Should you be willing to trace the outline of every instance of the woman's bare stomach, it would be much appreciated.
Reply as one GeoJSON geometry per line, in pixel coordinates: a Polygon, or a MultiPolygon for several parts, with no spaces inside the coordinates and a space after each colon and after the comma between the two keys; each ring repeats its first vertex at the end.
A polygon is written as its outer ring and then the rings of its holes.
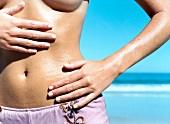
{"type": "Polygon", "coordinates": [[[71,61],[83,59],[79,51],[74,51],[70,52],[66,50],[66,53],[61,53],[61,51],[56,50],[55,52],[50,50],[48,50],[43,51],[39,52],[35,55],[30,56],[25,58],[26,57],[20,57],[19,53],[8,52],[4,55],[8,55],[5,57],[13,58],[14,61],[9,61],[5,64],[3,68],[1,65],[0,84],[0,104],[4,106],[12,107],[17,108],[29,108],[45,106],[54,104],[55,99],[49,99],[47,96],[48,90],[48,86],[49,88],[50,84],[74,72],[75,71],[63,71],[63,64],[71,61]],[[10,57],[12,56],[10,55],[14,56],[16,57],[10,57]]]}
{"type": "MultiPolygon", "coordinates": [[[[56,34],[57,37],[55,41],[51,43],[50,49],[39,50],[35,55],[30,55],[22,53],[0,49],[0,105],[9,107],[18,108],[30,108],[46,106],[54,104],[55,100],[53,99],[48,99],[47,95],[50,84],[74,72],[75,71],[68,72],[62,71],[63,64],[71,61],[83,59],[79,49],[79,44],[80,36],[84,19],[87,6],[88,2],[83,2],[77,10],[68,13],[60,12],[52,10],[48,7],[42,3],[42,9],[37,5],[33,3],[29,2],[24,11],[20,14],[16,15],[16,17],[21,18],[34,20],[43,21],[51,23],[54,27],[50,32],[56,34]],[[31,13],[30,15],[27,13],[31,13]]],[[[41,3],[39,1],[39,6],[41,3]]]]}

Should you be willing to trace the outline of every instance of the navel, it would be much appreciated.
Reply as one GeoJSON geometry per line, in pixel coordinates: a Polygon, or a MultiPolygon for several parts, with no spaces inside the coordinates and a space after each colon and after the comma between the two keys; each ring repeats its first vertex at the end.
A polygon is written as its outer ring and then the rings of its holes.
{"type": "Polygon", "coordinates": [[[28,71],[26,69],[24,72],[24,76],[27,77],[28,75],[28,71]]]}

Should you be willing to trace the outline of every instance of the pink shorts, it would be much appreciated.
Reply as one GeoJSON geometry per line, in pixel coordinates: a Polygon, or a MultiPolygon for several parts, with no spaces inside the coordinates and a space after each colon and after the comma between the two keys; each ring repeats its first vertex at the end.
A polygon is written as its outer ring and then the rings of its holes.
{"type": "Polygon", "coordinates": [[[73,102],[62,103],[50,106],[42,107],[38,108],[22,109],[13,108],[5,107],[1,106],[2,111],[0,113],[0,124],[108,124],[108,117],[106,113],[106,108],[103,96],[101,95],[99,96],[83,108],[79,109],[76,110],[72,108],[72,104],[73,104],[76,102],[78,102],[78,100],[76,100],[73,102]]]}

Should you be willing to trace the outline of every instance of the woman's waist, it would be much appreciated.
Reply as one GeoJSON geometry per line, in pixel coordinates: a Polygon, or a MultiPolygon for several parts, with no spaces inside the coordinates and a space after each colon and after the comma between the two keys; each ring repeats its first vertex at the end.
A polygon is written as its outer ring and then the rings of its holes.
{"type": "Polygon", "coordinates": [[[46,106],[54,104],[55,100],[54,99],[56,98],[51,98],[49,99],[47,93],[48,95],[48,87],[53,83],[69,75],[74,72],[62,72],[62,69],[47,66],[45,70],[41,68],[37,68],[33,70],[28,70],[27,74],[21,73],[23,72],[16,69],[1,74],[0,79],[0,86],[1,84],[0,91],[0,104],[4,106],[10,107],[21,108],[30,108],[46,106]]]}
{"type": "Polygon", "coordinates": [[[27,74],[30,76],[24,77],[23,75],[23,77],[16,74],[14,75],[9,75],[11,74],[5,75],[4,74],[1,76],[0,85],[1,85],[0,90],[0,104],[4,106],[10,107],[21,108],[29,108],[40,107],[54,104],[55,100],[54,99],[56,98],[51,98],[49,99],[47,93],[48,95],[48,88],[50,85],[51,84],[59,80],[64,77],[69,75],[56,70],[55,74],[44,74],[44,73],[39,71],[35,72],[29,72],[32,74],[27,74]]]}
{"type": "Polygon", "coordinates": [[[2,57],[3,58],[1,62],[0,63],[0,70],[1,68],[0,75],[0,82],[2,83],[4,79],[6,84],[8,81],[9,83],[15,81],[13,80],[17,80],[17,82],[30,82],[26,84],[28,85],[35,81],[37,82],[41,82],[50,80],[54,80],[57,78],[61,78],[74,72],[74,70],[67,70],[63,69],[63,65],[66,63],[77,60],[81,60],[84,58],[79,54],[69,53],[55,54],[48,52],[44,52],[46,53],[40,52],[42,53],[37,53],[37,55],[30,56],[25,58],[19,58],[21,56],[17,55],[6,56],[6,58],[2,57]],[[19,57],[15,57],[18,56],[20,56],[19,57]]]}
{"type": "Polygon", "coordinates": [[[72,51],[67,49],[63,50],[56,49],[55,51],[48,49],[50,50],[46,50],[38,52],[34,55],[30,55],[17,52],[9,51],[5,51],[5,50],[2,52],[0,64],[0,81],[4,79],[10,81],[15,80],[12,78],[14,78],[18,81],[28,81],[32,82],[33,81],[36,79],[42,80],[46,80],[50,79],[52,80],[56,78],[57,77],[59,78],[70,73],[72,73],[73,70],[67,71],[63,70],[63,65],[66,63],[77,60],[82,60],[83,58],[79,50],[72,50],[72,51]]]}
{"type": "Polygon", "coordinates": [[[83,59],[84,58],[80,55],[74,56],[68,54],[66,55],[61,55],[46,54],[46,55],[37,57],[35,56],[21,60],[8,62],[7,63],[1,70],[0,77],[0,96],[1,96],[0,100],[0,104],[5,105],[3,106],[22,108],[39,107],[48,105],[52,105],[54,103],[54,99],[48,99],[47,95],[50,84],[63,78],[69,75],[74,72],[73,70],[67,71],[63,71],[63,64],[72,61],[83,59]]]}

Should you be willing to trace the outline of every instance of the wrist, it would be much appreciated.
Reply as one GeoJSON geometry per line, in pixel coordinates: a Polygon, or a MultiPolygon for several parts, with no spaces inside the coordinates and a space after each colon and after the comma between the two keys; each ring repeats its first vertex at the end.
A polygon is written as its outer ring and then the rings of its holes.
{"type": "Polygon", "coordinates": [[[115,53],[108,57],[102,60],[104,63],[105,67],[109,73],[113,74],[115,78],[116,77],[119,76],[121,74],[125,71],[122,67],[123,54],[122,54],[118,52],[115,53]]]}
{"type": "Polygon", "coordinates": [[[104,59],[103,60],[106,66],[107,64],[108,68],[107,66],[108,70],[112,72],[112,73],[116,73],[116,75],[119,75],[123,73],[129,68],[133,65],[138,61],[139,61],[140,55],[141,54],[136,55],[135,53],[134,55],[135,51],[134,53],[130,46],[126,45],[126,46],[116,52],[110,56],[104,59]]]}

